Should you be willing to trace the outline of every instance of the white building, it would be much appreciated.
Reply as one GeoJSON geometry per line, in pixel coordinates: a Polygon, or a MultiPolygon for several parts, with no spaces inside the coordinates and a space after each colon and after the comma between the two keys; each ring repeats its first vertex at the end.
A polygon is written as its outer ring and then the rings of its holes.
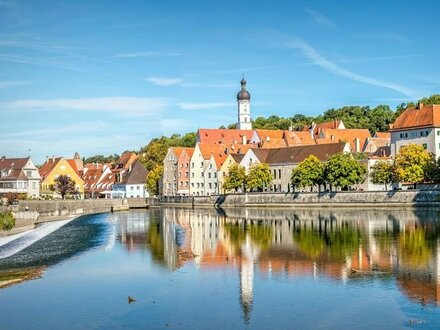
{"type": "Polygon", "coordinates": [[[148,172],[146,168],[137,160],[130,166],[130,167],[126,173],[122,176],[122,181],[113,185],[112,190],[112,197],[133,198],[144,198],[149,196],[145,186],[146,186],[146,179],[148,172]]]}
{"type": "Polygon", "coordinates": [[[37,168],[32,161],[30,157],[24,158],[7,158],[3,156],[0,159],[0,194],[9,193],[22,193],[27,194],[28,197],[33,198],[38,198],[40,194],[40,189],[39,182],[41,178],[37,168]]]}
{"type": "Polygon", "coordinates": [[[436,159],[440,156],[440,105],[425,105],[421,103],[415,108],[408,108],[398,117],[390,128],[391,136],[391,155],[394,157],[402,146],[413,144],[423,145],[430,153],[434,154],[436,159]]]}

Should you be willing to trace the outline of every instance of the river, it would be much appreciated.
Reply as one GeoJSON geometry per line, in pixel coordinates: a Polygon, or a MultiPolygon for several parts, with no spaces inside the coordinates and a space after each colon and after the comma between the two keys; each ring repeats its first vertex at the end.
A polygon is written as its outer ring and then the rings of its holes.
{"type": "Polygon", "coordinates": [[[440,329],[440,210],[432,209],[371,210],[353,209],[294,210],[290,209],[233,209],[225,210],[205,209],[163,208],[154,210],[107,213],[83,216],[57,227],[44,227],[1,246],[0,253],[0,323],[0,329],[224,329],[374,329],[440,329]]]}

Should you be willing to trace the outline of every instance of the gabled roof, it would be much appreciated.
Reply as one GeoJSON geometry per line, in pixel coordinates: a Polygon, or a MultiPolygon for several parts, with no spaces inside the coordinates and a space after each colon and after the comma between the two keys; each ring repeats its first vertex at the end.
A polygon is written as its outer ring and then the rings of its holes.
{"type": "Polygon", "coordinates": [[[193,153],[195,148],[187,148],[189,147],[185,148],[184,149],[190,158],[192,157],[193,153]]]}
{"type": "Polygon", "coordinates": [[[303,131],[310,131],[313,127],[313,133],[314,135],[318,134],[321,130],[326,129],[338,129],[342,123],[342,121],[340,120],[335,119],[335,120],[327,122],[320,123],[318,124],[312,123],[312,125],[303,127],[303,131]]]}
{"type": "Polygon", "coordinates": [[[261,140],[262,141],[266,140],[267,138],[272,139],[276,139],[283,138],[283,130],[274,130],[260,129],[256,129],[255,132],[257,133],[261,140]]]}
{"type": "Polygon", "coordinates": [[[179,158],[184,149],[183,147],[172,147],[170,148],[172,152],[176,155],[177,159],[179,158]]]}
{"type": "Polygon", "coordinates": [[[27,178],[26,174],[24,173],[23,169],[29,161],[30,157],[22,158],[12,158],[0,157],[0,180],[12,180],[21,179],[26,180],[27,178]],[[3,171],[7,171],[9,175],[2,175],[1,172],[3,171]]]}
{"type": "Polygon", "coordinates": [[[243,144],[243,137],[247,138],[246,139],[246,144],[250,141],[254,132],[253,130],[224,129],[199,129],[197,132],[197,142],[207,144],[243,144]]]}
{"type": "Polygon", "coordinates": [[[77,163],[75,159],[66,159],[66,160],[75,172],[80,176],[81,176],[80,170],[79,169],[77,165],[77,163]]]}
{"type": "Polygon", "coordinates": [[[199,143],[198,145],[203,158],[208,161],[213,155],[217,168],[221,167],[226,159],[228,154],[244,154],[250,149],[251,145],[224,144],[207,144],[199,143]]]}
{"type": "Polygon", "coordinates": [[[378,148],[369,158],[390,158],[391,156],[391,147],[389,146],[382,146],[378,148]]]}
{"type": "Polygon", "coordinates": [[[244,158],[244,154],[231,154],[231,156],[234,160],[236,163],[240,163],[243,158],[244,158]]]}
{"type": "Polygon", "coordinates": [[[125,174],[122,180],[121,184],[127,185],[134,184],[146,184],[146,179],[148,172],[148,171],[137,159],[132,165],[130,170],[125,174]]]}
{"type": "Polygon", "coordinates": [[[366,139],[372,137],[368,129],[322,129],[316,140],[318,140],[321,138],[329,139],[334,142],[346,142],[350,143],[352,150],[356,152],[356,139],[359,139],[359,147],[362,148],[365,144],[366,139]]]}
{"type": "Polygon", "coordinates": [[[276,164],[295,164],[300,162],[307,158],[308,156],[313,155],[323,162],[330,156],[344,151],[347,143],[329,143],[331,144],[311,145],[272,149],[252,149],[252,150],[261,163],[276,164]]]}
{"type": "Polygon", "coordinates": [[[374,138],[380,138],[387,139],[391,139],[391,133],[389,132],[376,132],[374,136],[374,138]]]}
{"type": "Polygon", "coordinates": [[[391,139],[389,138],[382,138],[372,137],[374,138],[367,139],[367,140],[363,149],[363,152],[375,152],[378,148],[391,145],[391,139]]]}
{"type": "Polygon", "coordinates": [[[315,140],[311,135],[309,131],[290,131],[286,130],[285,132],[284,130],[284,137],[286,144],[287,147],[298,145],[307,145],[316,144],[315,140]]]}
{"type": "Polygon", "coordinates": [[[404,111],[395,121],[390,130],[393,131],[405,129],[409,128],[426,127],[440,127],[440,105],[429,105],[419,104],[417,108],[409,108],[404,111]]]}
{"type": "Polygon", "coordinates": [[[44,179],[56,166],[60,161],[63,158],[61,157],[51,157],[46,160],[46,161],[39,169],[39,173],[42,179],[44,179]]]}
{"type": "Polygon", "coordinates": [[[117,170],[128,170],[131,164],[135,161],[136,161],[138,157],[135,153],[131,152],[126,152],[122,154],[118,160],[115,165],[117,170]]]}
{"type": "Polygon", "coordinates": [[[282,138],[272,138],[268,139],[262,140],[261,144],[261,148],[279,148],[286,147],[286,141],[282,138]]]}

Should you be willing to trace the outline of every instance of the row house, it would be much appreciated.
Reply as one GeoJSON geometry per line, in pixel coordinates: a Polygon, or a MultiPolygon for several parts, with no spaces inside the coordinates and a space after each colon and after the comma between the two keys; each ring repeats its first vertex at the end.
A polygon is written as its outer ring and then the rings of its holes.
{"type": "Polygon", "coordinates": [[[291,178],[292,170],[301,162],[309,156],[313,155],[321,161],[326,161],[331,156],[338,153],[347,153],[351,152],[350,144],[343,142],[335,143],[290,147],[284,148],[262,149],[250,149],[243,158],[240,165],[245,167],[246,171],[248,171],[252,165],[263,163],[268,164],[272,173],[273,179],[271,187],[265,187],[269,191],[286,193],[294,191],[290,182],[291,178]]]}
{"type": "Polygon", "coordinates": [[[413,144],[423,145],[428,151],[434,155],[437,160],[440,155],[440,105],[425,105],[421,103],[417,107],[406,109],[395,121],[393,125],[390,125],[391,139],[391,155],[394,157],[402,146],[413,144]]]}
{"type": "Polygon", "coordinates": [[[40,176],[37,168],[34,164],[30,157],[22,158],[7,158],[4,156],[0,158],[0,194],[13,193],[26,194],[28,198],[38,198],[40,194],[40,188],[39,184],[40,180],[40,176]]]}
{"type": "Polygon", "coordinates": [[[184,196],[188,196],[190,191],[190,161],[194,151],[194,148],[175,147],[170,147],[164,161],[164,170],[162,182],[163,188],[163,194],[169,196],[177,195],[184,196]]]}

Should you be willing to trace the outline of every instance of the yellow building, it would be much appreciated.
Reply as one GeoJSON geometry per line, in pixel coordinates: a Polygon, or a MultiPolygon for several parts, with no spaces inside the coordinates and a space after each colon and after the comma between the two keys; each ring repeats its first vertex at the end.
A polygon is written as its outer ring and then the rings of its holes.
{"type": "Polygon", "coordinates": [[[240,163],[244,156],[243,154],[228,154],[218,173],[219,191],[222,194],[226,193],[225,192],[223,188],[223,184],[224,178],[228,175],[229,171],[229,168],[234,164],[240,164],[240,163]]]}
{"type": "Polygon", "coordinates": [[[39,173],[41,177],[40,187],[40,195],[51,195],[54,197],[60,197],[60,195],[50,189],[53,184],[56,178],[61,175],[66,175],[70,177],[75,182],[75,186],[81,198],[84,198],[84,182],[81,178],[81,173],[79,172],[78,159],[66,159],[62,157],[49,157],[39,170],[39,173]]]}

